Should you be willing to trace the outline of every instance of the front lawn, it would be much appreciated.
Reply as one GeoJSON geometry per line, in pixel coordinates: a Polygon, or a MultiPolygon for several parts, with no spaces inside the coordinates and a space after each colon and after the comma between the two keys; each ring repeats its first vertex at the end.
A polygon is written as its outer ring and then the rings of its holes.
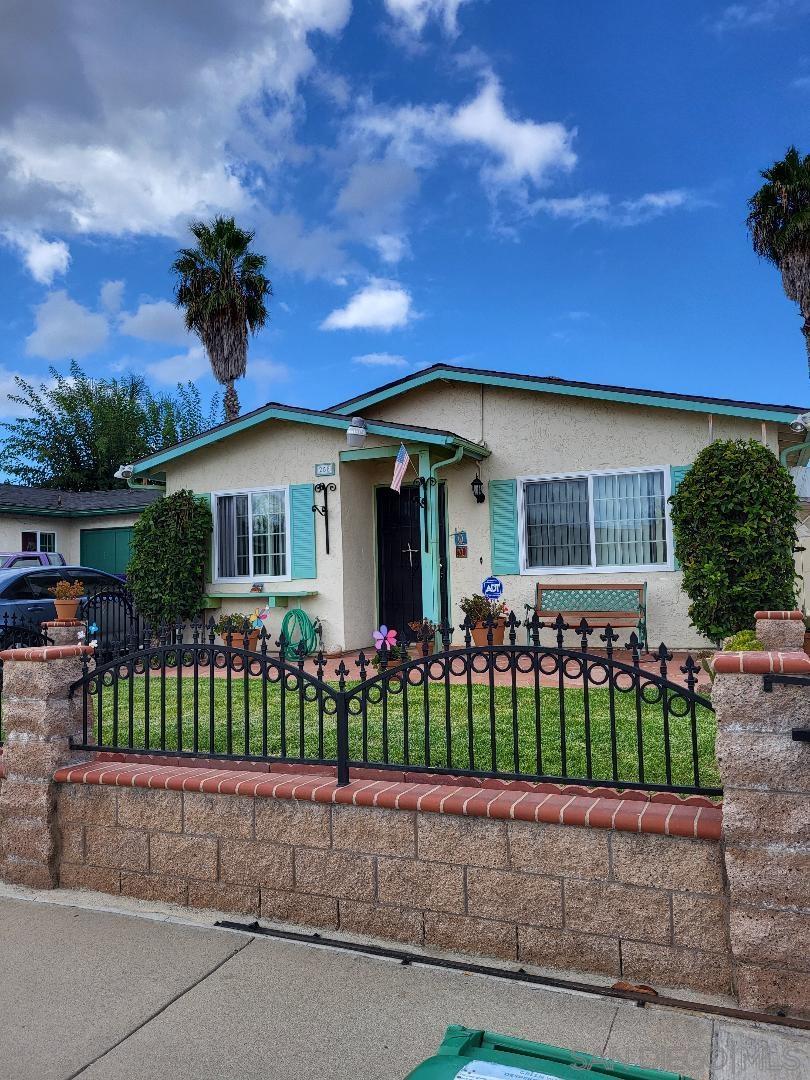
{"type": "MultiPolygon", "coordinates": [[[[534,688],[494,687],[494,726],[490,720],[490,688],[487,684],[455,685],[432,683],[426,699],[424,686],[409,687],[407,695],[389,695],[386,704],[367,704],[366,715],[349,714],[351,760],[457,768],[602,780],[639,781],[637,714],[635,693],[614,693],[616,772],[611,747],[610,690],[589,689],[564,690],[566,764],[564,768],[558,689],[544,686],[537,711],[534,688]],[[591,770],[587,770],[586,705],[589,718],[591,770]]],[[[190,677],[149,678],[148,694],[145,677],[120,681],[115,688],[103,687],[99,707],[102,745],[222,753],[335,759],[336,753],[335,715],[325,715],[322,700],[304,701],[297,689],[281,692],[280,685],[234,675],[232,680],[200,678],[195,686],[190,677]]],[[[640,717],[645,780],[649,783],[666,783],[662,706],[643,704],[640,717]]],[[[693,786],[691,719],[670,718],[672,784],[693,786]]],[[[715,787],[720,783],[714,752],[716,728],[714,714],[698,706],[696,720],[700,786],[715,787]]]]}

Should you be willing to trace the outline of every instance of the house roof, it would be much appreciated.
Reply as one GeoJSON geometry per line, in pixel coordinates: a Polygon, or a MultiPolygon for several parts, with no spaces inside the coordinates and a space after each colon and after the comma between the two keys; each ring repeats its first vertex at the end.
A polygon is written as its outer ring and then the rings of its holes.
{"type": "Polygon", "coordinates": [[[162,493],[159,489],[119,489],[99,491],[74,492],[61,490],[0,483],[0,514],[19,513],[53,516],[76,516],[140,511],[160,497],[162,493]]]}
{"type": "MultiPolygon", "coordinates": [[[[268,403],[229,422],[224,423],[133,463],[133,474],[146,474],[162,466],[167,462],[210,445],[272,419],[346,430],[347,420],[343,413],[310,409],[273,402],[268,403]]],[[[368,433],[442,447],[461,448],[464,454],[477,460],[487,457],[489,453],[487,449],[450,431],[386,421],[368,420],[367,425],[368,433]]]]}
{"type": "Polygon", "coordinates": [[[485,385],[675,409],[727,415],[789,423],[797,414],[806,410],[807,406],[769,404],[645,389],[577,381],[548,376],[539,376],[477,369],[439,363],[332,406],[333,412],[348,415],[364,408],[395,397],[411,390],[440,380],[485,385]]]}

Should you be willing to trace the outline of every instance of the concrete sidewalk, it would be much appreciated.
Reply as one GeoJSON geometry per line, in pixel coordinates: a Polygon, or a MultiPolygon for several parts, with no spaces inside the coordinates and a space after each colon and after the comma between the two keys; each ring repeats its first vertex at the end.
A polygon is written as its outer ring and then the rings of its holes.
{"type": "Polygon", "coordinates": [[[810,1036],[803,1033],[648,1005],[644,1008],[591,994],[542,989],[483,976],[414,965],[213,928],[215,915],[128,902],[129,912],[110,910],[111,897],[60,891],[44,894],[0,885],[0,1079],[5,1080],[130,1080],[135,1077],[153,1080],[400,1080],[419,1062],[435,1051],[449,1023],[480,1027],[680,1073],[698,1080],[802,1080],[810,1075],[810,1036]]]}

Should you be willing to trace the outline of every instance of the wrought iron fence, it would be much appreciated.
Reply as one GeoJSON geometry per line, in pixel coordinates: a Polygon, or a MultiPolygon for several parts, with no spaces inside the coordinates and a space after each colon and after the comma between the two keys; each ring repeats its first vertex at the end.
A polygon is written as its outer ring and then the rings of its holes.
{"type": "Polygon", "coordinates": [[[111,584],[100,589],[84,598],[79,609],[79,617],[94,629],[92,635],[97,642],[97,657],[100,662],[125,654],[134,642],[143,642],[149,624],[139,614],[133,594],[123,583],[118,585],[111,584]]]}
{"type": "Polygon", "coordinates": [[[718,795],[720,790],[714,754],[714,720],[711,703],[696,692],[698,664],[688,655],[672,674],[672,655],[663,644],[644,662],[638,638],[631,634],[625,657],[616,655],[617,634],[608,626],[599,636],[584,620],[576,628],[578,647],[564,647],[564,631],[572,629],[561,617],[547,625],[535,616],[524,625],[512,613],[507,622],[505,643],[499,645],[494,621],[486,627],[486,644],[474,644],[472,624],[462,624],[459,645],[453,646],[453,628],[442,625],[435,640],[428,625],[407,659],[384,648],[358,656],[350,668],[344,659],[332,664],[320,652],[310,661],[280,640],[274,653],[264,628],[253,650],[247,633],[217,639],[212,621],[148,630],[122,654],[87,665],[72,691],[82,695],[84,749],[335,765],[341,784],[356,766],[522,780],[567,782],[718,795]],[[540,644],[542,629],[553,630],[555,645],[540,644]],[[528,629],[529,643],[518,644],[520,626],[528,629]]]}

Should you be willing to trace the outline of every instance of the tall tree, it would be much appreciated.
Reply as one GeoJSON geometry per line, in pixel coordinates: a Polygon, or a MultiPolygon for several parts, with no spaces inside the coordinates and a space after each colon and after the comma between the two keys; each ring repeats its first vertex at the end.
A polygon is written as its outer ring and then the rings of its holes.
{"type": "Polygon", "coordinates": [[[246,373],[248,331],[254,333],[264,326],[268,315],[266,301],[272,294],[271,283],[264,273],[266,258],[250,250],[254,234],[237,227],[234,219],[218,216],[210,223],[192,222],[189,227],[197,242],[196,247],[180,249],[172,266],[176,279],[175,294],[177,306],[184,308],[186,327],[198,335],[207,353],[214,377],[225,387],[224,404],[226,420],[233,420],[239,416],[239,401],[234,382],[246,373]]]}
{"type": "Polygon", "coordinates": [[[749,201],[748,225],[755,251],[775,265],[781,272],[784,291],[787,297],[798,304],[803,320],[803,328],[810,370],[810,155],[802,157],[792,145],[783,158],[761,173],[765,183],[749,201]]]}
{"type": "Polygon", "coordinates": [[[208,428],[216,422],[217,398],[206,415],[202,407],[199,392],[193,384],[178,385],[176,396],[152,393],[143,377],[134,373],[111,379],[92,379],[73,361],[68,376],[51,367],[49,383],[37,387],[17,376],[18,392],[8,398],[20,407],[21,416],[0,426],[6,433],[0,436],[0,462],[5,473],[13,480],[32,486],[56,487],[71,491],[104,490],[125,486],[125,481],[117,480],[114,475],[119,466],[157,451],[208,428]]]}

